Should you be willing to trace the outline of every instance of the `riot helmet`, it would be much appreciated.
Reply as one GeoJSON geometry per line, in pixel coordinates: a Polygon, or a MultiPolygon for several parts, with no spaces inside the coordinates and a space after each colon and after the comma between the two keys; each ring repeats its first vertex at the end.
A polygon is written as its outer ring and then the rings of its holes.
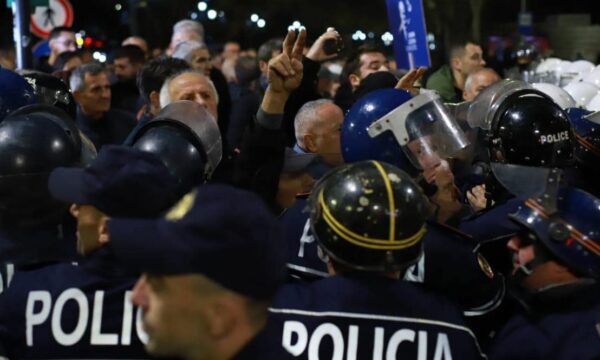
{"type": "Polygon", "coordinates": [[[22,74],[24,78],[32,87],[36,97],[37,103],[55,106],[63,110],[74,120],[76,117],[76,102],[67,84],[57,77],[45,73],[34,71],[30,71],[22,74]]]}
{"type": "Polygon", "coordinates": [[[309,200],[311,229],[324,251],[336,262],[350,269],[365,271],[383,272],[404,270],[418,260],[422,253],[422,239],[425,233],[425,221],[427,217],[427,199],[408,174],[392,165],[376,161],[363,161],[344,165],[333,170],[318,182],[309,200]]]}
{"type": "Polygon", "coordinates": [[[553,167],[563,167],[571,164],[573,153],[573,135],[567,115],[550,97],[526,83],[521,81],[503,80],[485,89],[474,99],[466,113],[468,123],[473,127],[478,127],[487,131],[487,138],[489,155],[492,162],[506,163],[530,166],[553,167]]]}
{"type": "Polygon", "coordinates": [[[36,100],[34,91],[30,84],[20,75],[12,71],[0,67],[0,121],[10,113],[15,110],[21,107],[34,104],[36,100]]]}
{"type": "Polygon", "coordinates": [[[216,121],[203,106],[191,101],[184,100],[171,103],[162,109],[158,115],[140,128],[133,136],[133,147],[156,154],[163,162],[178,182],[178,194],[182,195],[186,193],[193,187],[205,182],[211,175],[221,160],[222,154],[222,145],[220,133],[216,121]]]}
{"type": "Polygon", "coordinates": [[[31,105],[13,112],[0,123],[0,222],[11,226],[26,227],[59,223],[67,205],[54,200],[47,188],[48,175],[57,167],[64,166],[83,166],[85,161],[94,157],[95,151],[91,143],[80,138],[80,134],[67,114],[58,108],[45,105],[31,105]]]}
{"type": "Polygon", "coordinates": [[[576,160],[579,165],[598,174],[600,170],[600,114],[596,115],[588,111],[581,109],[574,108],[569,110],[568,114],[572,124],[576,142],[574,154],[576,160]]]}
{"type": "Polygon", "coordinates": [[[563,89],[553,84],[547,83],[533,83],[532,86],[536,89],[544,93],[553,99],[554,102],[558,105],[564,110],[571,108],[576,107],[576,103],[572,96],[567,92],[563,89]]]}
{"type": "Polygon", "coordinates": [[[437,166],[443,159],[451,157],[469,144],[464,134],[436,93],[427,90],[414,98],[407,91],[395,89],[380,89],[372,92],[364,96],[355,103],[346,115],[342,125],[341,136],[342,153],[346,163],[364,160],[378,160],[391,163],[414,176],[420,170],[437,166]]]}
{"type": "Polygon", "coordinates": [[[600,279],[600,237],[597,230],[600,223],[600,200],[585,191],[570,187],[561,187],[555,193],[547,192],[541,197],[527,199],[515,214],[508,216],[513,220],[529,231],[532,235],[534,248],[536,249],[536,258],[529,263],[521,265],[521,270],[524,275],[530,274],[538,264],[552,258],[556,258],[580,276],[589,277],[600,279]]]}

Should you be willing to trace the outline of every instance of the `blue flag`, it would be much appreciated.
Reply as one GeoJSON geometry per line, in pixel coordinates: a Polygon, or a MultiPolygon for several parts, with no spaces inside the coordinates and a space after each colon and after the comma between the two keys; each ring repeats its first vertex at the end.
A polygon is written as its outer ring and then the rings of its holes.
{"type": "Polygon", "coordinates": [[[397,62],[398,68],[410,69],[422,66],[430,68],[431,64],[427,42],[427,33],[422,4],[422,0],[386,0],[390,31],[394,36],[393,44],[395,56],[397,62]]]}

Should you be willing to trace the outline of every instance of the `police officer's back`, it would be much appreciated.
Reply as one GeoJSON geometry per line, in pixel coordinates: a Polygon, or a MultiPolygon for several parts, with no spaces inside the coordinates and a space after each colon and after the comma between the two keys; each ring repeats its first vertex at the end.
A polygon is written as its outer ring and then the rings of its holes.
{"type": "Polygon", "coordinates": [[[77,265],[66,262],[19,268],[15,273],[11,286],[0,298],[0,340],[10,358],[148,358],[142,346],[147,337],[141,326],[141,312],[131,304],[131,293],[137,274],[115,258],[111,251],[102,245],[107,241],[106,222],[110,216],[148,217],[156,215],[175,201],[176,179],[170,175],[168,170],[155,155],[129,148],[109,145],[104,147],[96,161],[84,169],[74,168],[58,168],[52,172],[48,184],[53,196],[63,201],[72,203],[70,211],[78,221],[78,234],[77,249],[85,258],[77,265]]]}
{"type": "Polygon", "coordinates": [[[316,238],[328,257],[328,269],[334,276],[307,284],[284,285],[273,303],[268,331],[272,341],[270,354],[275,358],[343,358],[347,353],[348,358],[395,357],[399,354],[404,358],[481,358],[481,354],[475,336],[464,324],[457,309],[453,305],[412,283],[397,281],[403,272],[422,257],[422,239],[425,232],[426,209],[424,196],[407,174],[388,164],[371,161],[344,166],[325,177],[311,196],[311,227],[316,238]]]}

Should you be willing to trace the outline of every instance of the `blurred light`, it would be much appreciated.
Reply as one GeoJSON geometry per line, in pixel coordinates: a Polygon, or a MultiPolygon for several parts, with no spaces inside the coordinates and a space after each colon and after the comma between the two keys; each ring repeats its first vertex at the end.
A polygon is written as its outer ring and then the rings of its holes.
{"type": "Polygon", "coordinates": [[[106,62],[107,57],[106,54],[104,54],[100,52],[97,51],[93,53],[93,58],[98,61],[102,63],[106,62]]]}
{"type": "Polygon", "coordinates": [[[432,42],[430,41],[435,41],[435,35],[432,33],[428,33],[427,36],[427,41],[432,42]]]}
{"type": "Polygon", "coordinates": [[[436,48],[436,47],[435,43],[430,43],[429,45],[429,49],[431,50],[435,50],[436,48]]]}
{"type": "Polygon", "coordinates": [[[90,46],[92,43],[92,38],[88,37],[87,36],[84,40],[84,45],[86,46],[90,46]]]}
{"type": "Polygon", "coordinates": [[[360,30],[358,30],[352,35],[352,39],[356,41],[361,40],[363,41],[366,40],[367,36],[365,33],[360,30]]]}
{"type": "Polygon", "coordinates": [[[373,32],[370,32],[367,34],[368,38],[373,39],[375,35],[374,34],[373,32]]]}
{"type": "Polygon", "coordinates": [[[198,10],[202,12],[207,10],[208,5],[207,4],[206,2],[202,1],[198,3],[198,10]]]}
{"type": "Polygon", "coordinates": [[[217,11],[216,11],[212,9],[210,9],[209,11],[208,9],[207,15],[208,19],[213,20],[217,17],[217,11]]]}
{"type": "Polygon", "coordinates": [[[257,22],[257,26],[260,28],[264,28],[266,25],[266,21],[263,19],[258,19],[257,22]]]}
{"type": "Polygon", "coordinates": [[[219,11],[218,13],[218,17],[223,18],[225,17],[225,12],[223,11],[219,11]]]}
{"type": "Polygon", "coordinates": [[[292,27],[296,28],[300,28],[301,24],[300,22],[296,20],[296,22],[295,20],[292,24],[292,27]]]}
{"type": "Polygon", "coordinates": [[[77,37],[76,39],[76,43],[78,47],[79,47],[83,46],[84,42],[83,38],[81,37],[77,37]]]}
{"type": "Polygon", "coordinates": [[[381,39],[386,46],[388,46],[392,43],[394,38],[392,34],[389,32],[385,32],[387,33],[382,34],[381,39]]]}
{"type": "Polygon", "coordinates": [[[115,6],[115,10],[118,11],[120,11],[122,9],[122,5],[119,3],[118,2],[115,6]]]}
{"type": "Polygon", "coordinates": [[[190,19],[196,20],[198,18],[198,14],[196,12],[192,12],[190,17],[192,18],[190,19]]]}
{"type": "Polygon", "coordinates": [[[250,16],[250,20],[253,22],[257,22],[259,20],[259,16],[257,14],[253,14],[250,16]]]}

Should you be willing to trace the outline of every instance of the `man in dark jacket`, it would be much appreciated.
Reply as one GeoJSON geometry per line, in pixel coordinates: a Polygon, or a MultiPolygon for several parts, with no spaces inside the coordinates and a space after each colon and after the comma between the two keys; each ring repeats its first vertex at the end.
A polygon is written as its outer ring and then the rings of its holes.
{"type": "Polygon", "coordinates": [[[126,138],[130,131],[134,128],[136,123],[133,116],[119,110],[110,109],[111,101],[111,91],[106,70],[101,65],[94,63],[82,65],[75,69],[70,78],[70,87],[78,105],[78,109],[76,121],[78,127],[94,144],[98,150],[105,144],[121,144],[126,138]]]}

